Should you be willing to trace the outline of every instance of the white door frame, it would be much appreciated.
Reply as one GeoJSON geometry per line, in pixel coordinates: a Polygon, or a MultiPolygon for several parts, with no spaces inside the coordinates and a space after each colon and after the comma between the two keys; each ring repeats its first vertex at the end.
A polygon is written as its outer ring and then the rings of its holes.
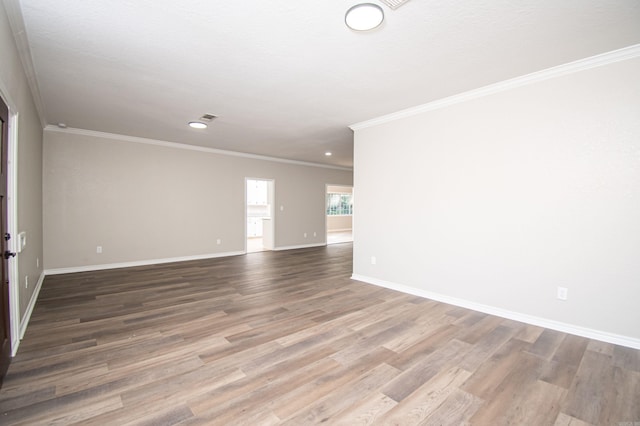
{"type": "MultiPolygon", "coordinates": [[[[8,182],[7,189],[7,231],[13,237],[8,242],[7,249],[11,251],[16,252],[18,222],[17,209],[17,168],[18,116],[17,108],[5,89],[4,85],[0,80],[0,96],[9,108],[8,150],[7,155],[8,156],[7,173],[8,182]]],[[[20,332],[21,327],[18,268],[19,256],[15,256],[8,264],[9,292],[9,312],[11,343],[11,355],[15,356],[21,339],[20,332]]]]}
{"type": "MultiPolygon", "coordinates": [[[[248,202],[248,196],[247,189],[248,181],[267,181],[267,196],[269,207],[269,211],[271,227],[270,231],[273,239],[272,247],[267,249],[271,250],[275,249],[275,211],[274,207],[275,201],[275,179],[267,178],[249,177],[245,177],[244,186],[244,253],[247,253],[248,228],[247,224],[248,220],[248,208],[247,210],[248,202]]],[[[264,228],[263,230],[263,236],[264,234],[264,228]]]]}

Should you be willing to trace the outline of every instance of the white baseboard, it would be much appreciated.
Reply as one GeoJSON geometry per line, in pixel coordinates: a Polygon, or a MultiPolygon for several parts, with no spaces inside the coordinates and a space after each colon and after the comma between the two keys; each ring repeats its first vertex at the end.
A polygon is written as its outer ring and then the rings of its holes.
{"type": "Polygon", "coordinates": [[[283,246],[274,248],[274,251],[280,251],[296,249],[307,248],[318,247],[322,247],[327,245],[325,241],[320,243],[314,243],[302,245],[287,246],[283,246]]]}
{"type": "Polygon", "coordinates": [[[345,232],[349,231],[352,232],[352,228],[344,228],[342,229],[331,229],[327,231],[327,233],[338,232],[345,232]]]}
{"type": "Polygon", "coordinates": [[[127,262],[107,264],[97,265],[92,265],[76,267],[46,269],[44,272],[45,275],[54,275],[81,272],[88,272],[102,270],[113,269],[160,264],[178,262],[207,259],[240,255],[245,254],[243,251],[236,251],[234,252],[227,252],[211,254],[198,255],[159,259],[152,259],[148,260],[127,262]]]}
{"type": "Polygon", "coordinates": [[[19,334],[12,344],[12,357],[16,355],[20,342],[23,338],[26,332],[27,327],[31,316],[36,304],[42,285],[44,281],[45,275],[44,270],[40,276],[37,282],[33,293],[26,310],[23,316],[20,321],[19,328],[19,334]]]}
{"type": "Polygon", "coordinates": [[[619,345],[636,349],[640,349],[640,339],[601,331],[543,318],[520,313],[473,302],[423,290],[408,286],[357,274],[353,274],[351,278],[355,280],[401,292],[476,311],[481,312],[524,323],[596,340],[619,345]]]}

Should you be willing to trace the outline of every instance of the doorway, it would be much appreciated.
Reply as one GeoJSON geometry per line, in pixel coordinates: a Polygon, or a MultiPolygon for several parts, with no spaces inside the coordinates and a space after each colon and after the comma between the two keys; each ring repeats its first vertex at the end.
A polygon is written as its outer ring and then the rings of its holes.
{"type": "Polygon", "coordinates": [[[353,186],[332,185],[326,184],[326,202],[325,206],[326,220],[326,239],[327,245],[332,244],[349,242],[353,242],[353,186]]]}
{"type": "Polygon", "coordinates": [[[246,183],[245,188],[245,196],[246,205],[245,212],[246,238],[245,253],[257,252],[274,249],[274,220],[273,215],[274,185],[274,180],[251,178],[245,178],[246,183]]]}
{"type": "Polygon", "coordinates": [[[2,256],[0,263],[0,381],[0,386],[7,370],[11,359],[11,339],[9,307],[9,270],[8,259],[16,254],[10,252],[8,244],[10,237],[8,226],[8,202],[7,198],[8,186],[8,143],[9,135],[8,131],[9,123],[9,111],[8,107],[0,97],[0,201],[0,256],[2,256]]]}

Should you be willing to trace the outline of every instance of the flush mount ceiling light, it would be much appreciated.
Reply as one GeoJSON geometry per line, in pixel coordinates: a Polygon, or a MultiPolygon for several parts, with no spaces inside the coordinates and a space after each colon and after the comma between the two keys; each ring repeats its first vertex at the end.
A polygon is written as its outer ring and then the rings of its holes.
{"type": "Polygon", "coordinates": [[[372,3],[361,3],[352,7],[346,12],[345,19],[346,25],[353,30],[358,31],[364,31],[371,30],[378,27],[384,21],[384,13],[381,7],[372,3]]]}
{"type": "Polygon", "coordinates": [[[200,122],[196,121],[192,121],[188,123],[190,127],[191,127],[195,129],[204,129],[208,127],[207,124],[200,122]]]}
{"type": "Polygon", "coordinates": [[[325,152],[325,156],[331,156],[332,154],[332,153],[328,151],[329,152],[325,152]]]}

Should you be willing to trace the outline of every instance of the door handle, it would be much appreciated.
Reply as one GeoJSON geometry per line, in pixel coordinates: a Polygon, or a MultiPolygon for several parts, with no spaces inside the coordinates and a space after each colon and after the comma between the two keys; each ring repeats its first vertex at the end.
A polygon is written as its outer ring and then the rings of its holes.
{"type": "Polygon", "coordinates": [[[4,258],[7,259],[11,258],[16,256],[16,253],[8,250],[4,252],[4,258]]]}

